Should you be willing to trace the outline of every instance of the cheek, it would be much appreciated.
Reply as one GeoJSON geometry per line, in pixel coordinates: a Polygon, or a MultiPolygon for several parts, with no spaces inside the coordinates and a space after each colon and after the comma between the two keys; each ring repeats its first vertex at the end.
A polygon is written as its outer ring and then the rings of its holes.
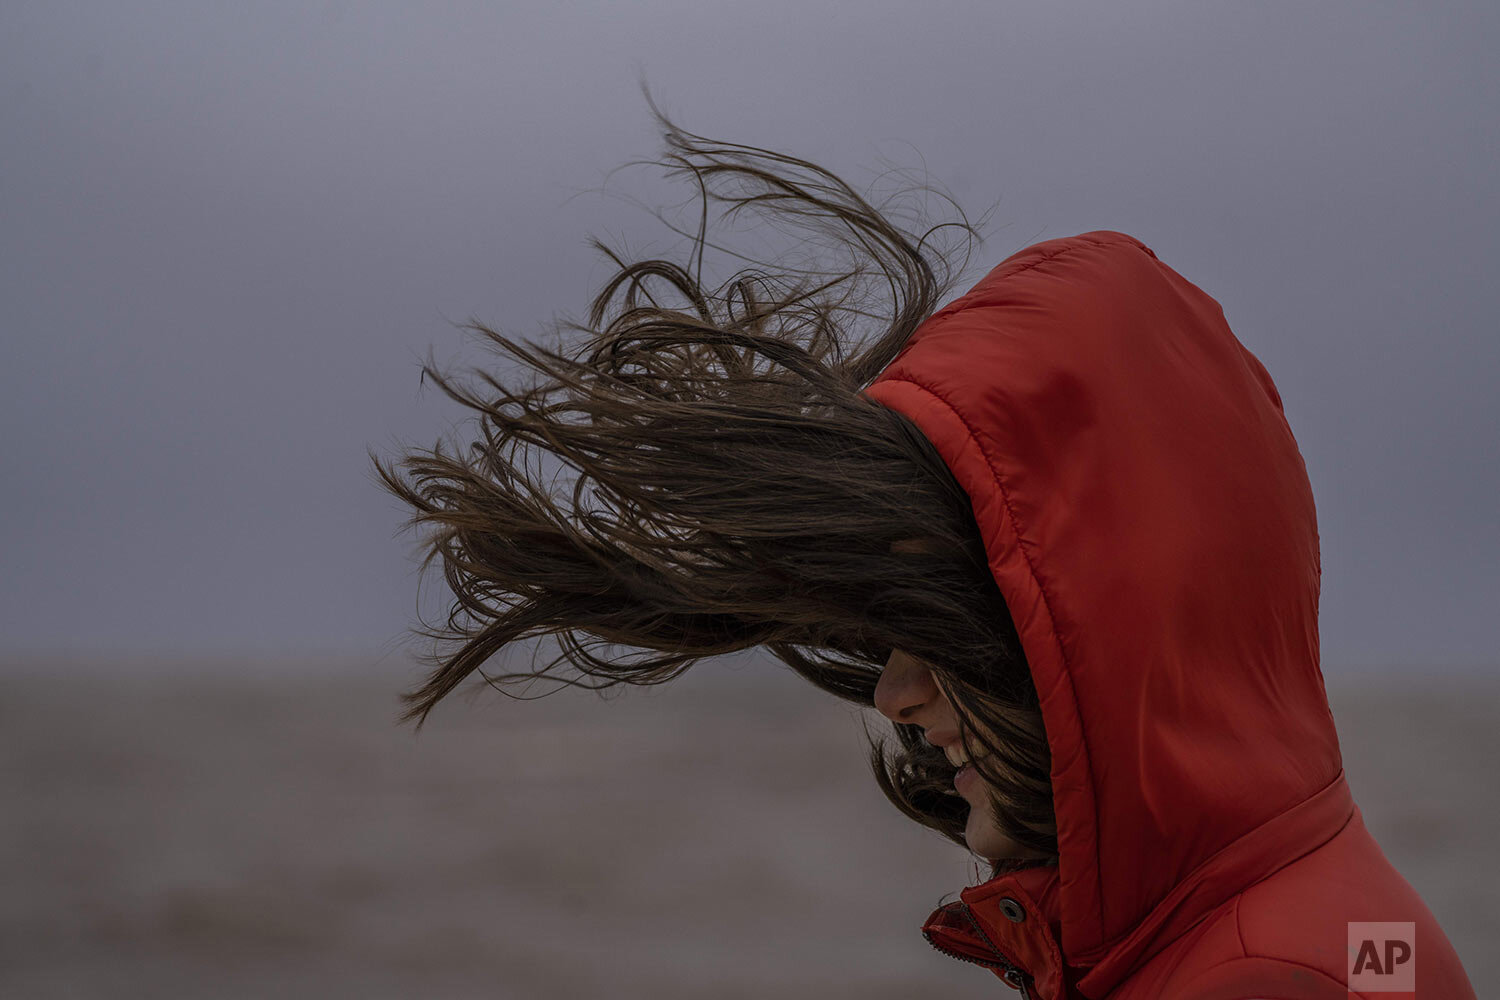
{"type": "Polygon", "coordinates": [[[955,728],[957,727],[959,716],[952,702],[935,675],[930,675],[936,695],[934,702],[934,708],[941,716],[944,722],[950,724],[955,728]]]}

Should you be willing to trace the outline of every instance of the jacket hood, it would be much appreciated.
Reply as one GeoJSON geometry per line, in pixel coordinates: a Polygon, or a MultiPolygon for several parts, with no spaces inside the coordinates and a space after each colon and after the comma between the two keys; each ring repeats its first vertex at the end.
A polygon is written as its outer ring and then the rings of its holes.
{"type": "Polygon", "coordinates": [[[1318,611],[1320,558],[1313,494],[1277,390],[1263,365],[1233,336],[1219,304],[1127,234],[1104,230],[1034,244],[1007,258],[964,295],[928,318],[865,393],[909,417],[933,443],[970,497],[992,571],[1017,626],[1038,692],[1051,751],[1060,862],[964,889],[989,938],[1040,979],[1081,977],[1080,990],[1097,997],[1214,907],[1332,836],[1353,811],[1319,665],[1318,611]],[[1015,924],[978,904],[1002,896],[1027,911],[1015,924]]]}

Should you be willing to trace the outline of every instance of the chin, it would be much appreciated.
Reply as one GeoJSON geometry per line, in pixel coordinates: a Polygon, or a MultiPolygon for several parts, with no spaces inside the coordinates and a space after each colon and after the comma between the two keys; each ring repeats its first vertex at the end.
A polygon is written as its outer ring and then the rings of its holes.
{"type": "Polygon", "coordinates": [[[989,861],[995,861],[1023,857],[1027,853],[1024,848],[1002,832],[990,822],[972,823],[964,836],[971,852],[989,861]]]}
{"type": "Polygon", "coordinates": [[[970,819],[966,827],[965,840],[971,852],[989,862],[1036,859],[1044,855],[1019,843],[1003,832],[990,816],[979,810],[971,810],[970,819]]]}

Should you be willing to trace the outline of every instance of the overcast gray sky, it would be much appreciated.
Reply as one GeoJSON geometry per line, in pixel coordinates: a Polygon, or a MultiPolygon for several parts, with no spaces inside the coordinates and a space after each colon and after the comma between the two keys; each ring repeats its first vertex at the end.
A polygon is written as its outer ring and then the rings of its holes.
{"type": "MultiPolygon", "coordinates": [[[[0,6],[0,420],[6,483],[0,495],[0,653],[262,654],[389,650],[414,618],[416,587],[410,541],[393,537],[403,513],[371,485],[364,448],[431,442],[455,414],[417,375],[429,347],[445,363],[485,358],[451,323],[474,316],[529,337],[556,313],[579,313],[605,270],[583,243],[591,232],[641,248],[666,235],[646,213],[596,191],[610,168],[658,149],[635,79],[643,71],[662,107],[692,131],[793,152],[864,182],[884,159],[925,168],[975,214],[997,204],[977,263],[987,267],[1030,242],[1096,229],[1127,231],[1222,303],[1233,328],[1276,378],[1317,494],[1324,557],[1323,648],[1329,672],[1412,663],[1471,668],[1495,662],[1500,601],[1500,364],[1497,211],[1500,7],[1491,2],[824,2],[83,4],[10,0],[0,6]]],[[[636,170],[610,180],[611,191],[647,193],[651,175],[636,170]]]]}

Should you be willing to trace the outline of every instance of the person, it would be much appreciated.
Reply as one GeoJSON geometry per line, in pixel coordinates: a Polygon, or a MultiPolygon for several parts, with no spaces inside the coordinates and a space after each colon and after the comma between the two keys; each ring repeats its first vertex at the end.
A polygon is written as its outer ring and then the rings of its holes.
{"type": "Polygon", "coordinates": [[[1453,947],[1421,898],[1381,852],[1350,793],[1319,666],[1320,557],[1313,493],[1275,383],[1231,331],[1220,305],[1129,234],[1103,229],[1024,246],[940,308],[970,256],[979,229],[937,188],[958,219],[928,226],[904,190],[877,205],[827,169],[783,153],[705,138],[680,128],[653,106],[670,177],[690,179],[698,195],[697,230],[657,217],[690,242],[685,260],[630,260],[595,241],[616,267],[583,322],[559,322],[553,346],[471,325],[496,352],[537,375],[526,387],[484,371],[474,380],[424,371],[477,419],[475,439],[374,460],[383,486],[406,503],[454,597],[426,680],[404,695],[405,719],[420,725],[443,698],[475,673],[501,689],[547,677],[590,688],[665,683],[704,658],[760,646],[823,692],[878,711],[892,726],[869,753],[875,780],[895,808],[983,859],[988,876],[932,912],[920,929],[933,948],[986,969],[1027,998],[1331,998],[1389,989],[1414,976],[1415,995],[1453,1000],[1474,995],[1453,947]],[[483,667],[513,642],[550,635],[562,651],[544,667],[491,675],[483,667]],[[790,239],[761,258],[709,237],[710,208],[756,232],[790,239]],[[707,250],[746,264],[718,283],[704,276],[707,250]]]}

